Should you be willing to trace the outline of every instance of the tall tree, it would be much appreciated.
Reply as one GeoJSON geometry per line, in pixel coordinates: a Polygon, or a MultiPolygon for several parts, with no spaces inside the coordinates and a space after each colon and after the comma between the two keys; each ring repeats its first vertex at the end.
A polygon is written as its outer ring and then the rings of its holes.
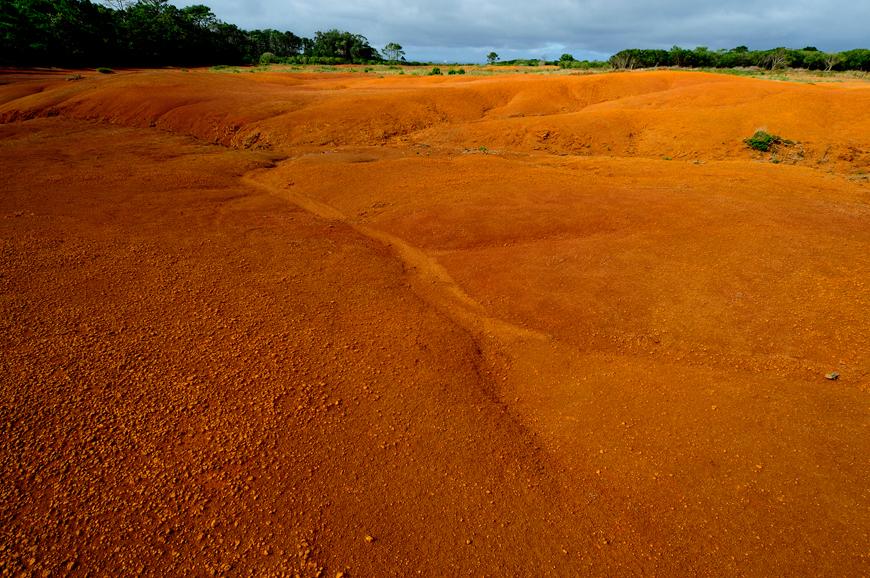
{"type": "Polygon", "coordinates": [[[391,62],[397,62],[404,59],[405,54],[402,46],[397,43],[391,42],[384,47],[383,52],[386,59],[391,62]]]}

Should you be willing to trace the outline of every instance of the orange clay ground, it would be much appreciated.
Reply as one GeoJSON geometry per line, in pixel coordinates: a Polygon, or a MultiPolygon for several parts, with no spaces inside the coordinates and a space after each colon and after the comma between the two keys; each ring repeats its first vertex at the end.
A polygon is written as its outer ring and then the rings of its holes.
{"type": "Polygon", "coordinates": [[[355,74],[245,74],[168,70],[66,78],[68,74],[8,72],[0,76],[0,324],[0,569],[2,574],[122,576],[227,575],[590,575],[868,576],[870,565],[870,83],[793,84],[687,72],[647,72],[587,76],[389,77],[355,74]],[[794,142],[771,155],[750,151],[742,141],[760,127],[794,142]]]}

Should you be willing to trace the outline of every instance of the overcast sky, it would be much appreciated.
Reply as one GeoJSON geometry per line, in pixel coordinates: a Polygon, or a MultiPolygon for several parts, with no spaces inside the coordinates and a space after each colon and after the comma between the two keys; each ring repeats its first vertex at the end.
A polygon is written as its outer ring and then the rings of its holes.
{"type": "Polygon", "coordinates": [[[178,5],[207,4],[220,19],[246,29],[269,28],[291,31],[300,36],[312,36],[315,31],[337,28],[366,36],[374,47],[380,49],[388,42],[401,43],[409,60],[480,62],[491,49],[497,52],[503,60],[522,57],[554,59],[567,52],[581,58],[606,58],[622,48],[669,48],[675,44],[685,47],[705,46],[714,49],[746,45],[755,50],[783,46],[800,48],[810,44],[828,52],[870,46],[870,0],[786,0],[778,2],[743,0],[543,0],[533,3],[526,0],[204,0],[194,1],[174,0],[178,5]]]}

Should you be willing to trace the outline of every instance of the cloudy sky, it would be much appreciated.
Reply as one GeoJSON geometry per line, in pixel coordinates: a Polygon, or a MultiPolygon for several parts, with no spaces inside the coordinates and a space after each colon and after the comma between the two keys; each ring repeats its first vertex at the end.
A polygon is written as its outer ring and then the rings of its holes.
{"type": "Polygon", "coordinates": [[[311,36],[317,30],[337,28],[365,35],[373,46],[380,49],[388,42],[397,42],[404,47],[408,60],[480,62],[491,49],[504,58],[557,58],[566,51],[578,58],[606,58],[623,47],[658,48],[707,46],[714,49],[746,45],[755,50],[783,46],[799,48],[810,44],[828,52],[870,46],[870,0],[786,0],[777,2],[748,0],[543,0],[533,3],[526,0],[359,0],[342,1],[316,0],[175,0],[178,5],[205,3],[220,19],[247,28],[269,28],[289,30],[301,36],[311,36]]]}

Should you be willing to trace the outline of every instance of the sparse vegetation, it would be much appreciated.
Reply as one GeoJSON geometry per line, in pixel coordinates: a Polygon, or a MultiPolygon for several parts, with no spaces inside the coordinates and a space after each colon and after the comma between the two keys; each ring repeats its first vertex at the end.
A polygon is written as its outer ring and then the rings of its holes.
{"type": "Polygon", "coordinates": [[[750,137],[744,139],[745,144],[750,148],[762,152],[775,152],[777,145],[784,145],[789,146],[795,143],[790,140],[784,139],[777,135],[769,133],[765,130],[759,129],[750,137]]]}
{"type": "Polygon", "coordinates": [[[771,134],[763,130],[758,130],[751,136],[744,140],[747,146],[752,149],[763,152],[768,152],[777,144],[782,142],[782,140],[779,136],[771,134]]]}
{"type": "Polygon", "coordinates": [[[428,74],[430,76],[438,75],[442,75],[441,69],[438,67],[433,67],[428,74]]]}
{"type": "Polygon", "coordinates": [[[98,73],[105,74],[114,74],[115,71],[113,69],[105,67],[99,67],[95,69],[98,73]]]}

